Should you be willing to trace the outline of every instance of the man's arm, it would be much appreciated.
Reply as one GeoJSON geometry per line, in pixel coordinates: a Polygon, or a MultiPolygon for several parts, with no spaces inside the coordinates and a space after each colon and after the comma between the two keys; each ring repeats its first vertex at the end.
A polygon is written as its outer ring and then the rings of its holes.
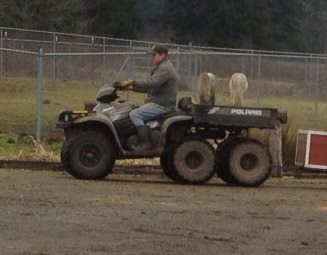
{"type": "Polygon", "coordinates": [[[152,88],[154,88],[159,87],[170,79],[171,75],[167,67],[165,66],[163,66],[153,74],[150,78],[144,81],[134,81],[133,84],[133,90],[136,92],[146,93],[152,88]]]}

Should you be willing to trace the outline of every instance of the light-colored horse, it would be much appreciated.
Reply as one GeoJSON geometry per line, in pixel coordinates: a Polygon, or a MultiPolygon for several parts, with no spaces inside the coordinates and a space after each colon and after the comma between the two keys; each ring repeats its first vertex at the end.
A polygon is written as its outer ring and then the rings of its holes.
{"type": "Polygon", "coordinates": [[[217,84],[217,79],[215,75],[211,73],[201,73],[198,78],[197,89],[197,95],[200,104],[213,105],[215,104],[215,88],[217,84]]]}
{"type": "Polygon", "coordinates": [[[244,93],[247,91],[248,87],[248,81],[246,75],[242,73],[236,73],[232,75],[232,76],[229,83],[230,93],[231,98],[232,102],[232,105],[237,106],[241,106],[243,105],[244,97],[244,93]]]}

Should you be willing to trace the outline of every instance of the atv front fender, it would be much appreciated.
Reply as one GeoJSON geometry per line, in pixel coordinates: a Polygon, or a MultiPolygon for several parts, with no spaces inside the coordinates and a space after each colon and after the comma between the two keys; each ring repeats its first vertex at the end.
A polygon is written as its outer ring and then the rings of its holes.
{"type": "Polygon", "coordinates": [[[104,115],[100,114],[96,114],[98,115],[90,115],[83,117],[78,118],[71,122],[70,125],[65,126],[65,130],[68,129],[76,127],[81,126],[85,128],[89,128],[91,129],[99,126],[104,128],[107,134],[111,135],[114,140],[113,142],[114,142],[121,152],[123,152],[123,149],[119,139],[118,135],[114,126],[110,119],[104,115]]]}

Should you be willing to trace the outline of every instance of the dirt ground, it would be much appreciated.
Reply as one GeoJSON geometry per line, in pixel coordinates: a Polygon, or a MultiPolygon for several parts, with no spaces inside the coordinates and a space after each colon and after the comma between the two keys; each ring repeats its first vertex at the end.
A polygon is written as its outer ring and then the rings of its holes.
{"type": "Polygon", "coordinates": [[[84,181],[76,180],[61,172],[45,172],[10,170],[0,170],[0,254],[123,254],[284,254],[327,254],[327,180],[276,179],[268,181],[264,186],[255,189],[230,187],[215,179],[206,186],[183,186],[174,184],[161,176],[149,176],[116,174],[103,181],[84,181]]]}

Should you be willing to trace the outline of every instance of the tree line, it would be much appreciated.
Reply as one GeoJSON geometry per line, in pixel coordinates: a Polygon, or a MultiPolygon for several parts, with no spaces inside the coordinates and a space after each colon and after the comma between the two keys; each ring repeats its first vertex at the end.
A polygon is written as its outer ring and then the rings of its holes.
{"type": "Polygon", "coordinates": [[[250,48],[266,50],[280,50],[310,52],[327,52],[327,0],[267,0],[263,1],[253,0],[158,0],[154,1],[148,0],[91,0],[0,0],[0,25],[4,26],[65,32],[96,34],[111,37],[118,37],[134,39],[159,39],[165,42],[187,43],[191,42],[197,45],[204,45],[222,47],[250,48]]]}

